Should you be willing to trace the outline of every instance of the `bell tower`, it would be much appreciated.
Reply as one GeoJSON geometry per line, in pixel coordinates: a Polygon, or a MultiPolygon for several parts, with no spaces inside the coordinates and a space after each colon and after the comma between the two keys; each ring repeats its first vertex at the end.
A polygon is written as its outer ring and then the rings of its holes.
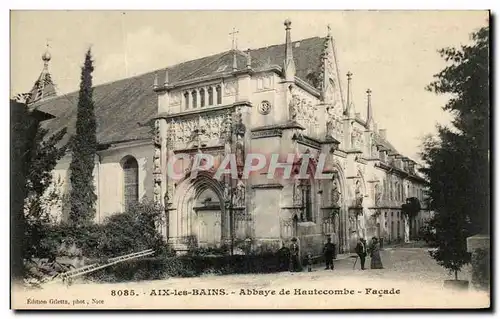
{"type": "Polygon", "coordinates": [[[43,100],[47,98],[57,96],[55,85],[52,80],[51,74],[49,72],[49,63],[51,59],[51,55],[49,51],[49,46],[47,43],[47,48],[45,52],[41,56],[43,63],[43,68],[37,80],[30,91],[27,99],[25,104],[32,104],[43,100]]]}

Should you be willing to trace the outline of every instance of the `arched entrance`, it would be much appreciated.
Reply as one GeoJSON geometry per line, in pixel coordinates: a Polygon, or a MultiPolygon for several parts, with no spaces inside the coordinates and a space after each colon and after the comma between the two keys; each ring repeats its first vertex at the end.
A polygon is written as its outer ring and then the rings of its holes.
{"type": "Polygon", "coordinates": [[[187,245],[187,249],[197,247],[220,247],[229,235],[227,231],[229,222],[225,209],[222,184],[218,181],[212,178],[210,173],[204,172],[199,172],[195,178],[188,176],[178,184],[175,190],[174,199],[176,210],[176,223],[170,227],[173,240],[179,244],[187,245]]]}

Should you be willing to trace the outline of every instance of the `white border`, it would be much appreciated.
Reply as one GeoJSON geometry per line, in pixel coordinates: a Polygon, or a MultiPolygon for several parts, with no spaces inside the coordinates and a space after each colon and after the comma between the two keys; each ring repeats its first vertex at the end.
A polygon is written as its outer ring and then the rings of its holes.
{"type": "MultiPolygon", "coordinates": [[[[191,0],[164,2],[160,4],[146,0],[139,1],[123,0],[114,2],[98,0],[74,1],[61,1],[47,0],[42,2],[31,0],[21,0],[10,3],[6,1],[1,3],[2,9],[0,18],[2,41],[0,42],[3,61],[9,61],[5,63],[5,69],[10,71],[9,47],[10,31],[10,15],[9,10],[54,9],[76,10],[80,9],[93,10],[113,9],[120,10],[212,10],[332,10],[348,9],[429,10],[442,9],[451,10],[491,9],[494,14],[500,1],[486,1],[482,0],[468,1],[439,1],[435,0],[403,1],[361,1],[357,0],[343,1],[291,1],[270,3],[270,0],[256,0],[241,2],[223,0],[215,1],[191,0]]],[[[0,191],[3,201],[5,222],[1,223],[3,238],[3,247],[2,254],[4,262],[0,264],[4,275],[7,280],[1,281],[6,284],[2,292],[2,311],[9,309],[10,291],[7,284],[9,280],[9,265],[7,261],[9,257],[9,207],[10,198],[9,193],[9,164],[10,158],[6,155],[9,151],[9,109],[6,103],[0,110],[5,114],[0,115],[2,133],[1,138],[2,147],[5,155],[1,158],[3,162],[0,167],[3,180],[0,191]]],[[[1,93],[1,100],[7,102],[8,95],[9,77],[3,75],[0,79],[3,89],[1,93]]],[[[215,316],[232,315],[221,313],[197,313],[189,315],[215,316]]],[[[176,317],[180,314],[172,313],[152,313],[156,316],[176,317]]],[[[84,317],[85,313],[66,313],[62,316],[70,316],[74,318],[84,317]]],[[[40,313],[42,317],[51,318],[54,313],[40,313]]],[[[343,316],[343,314],[327,313],[320,316],[343,316]]],[[[499,136],[495,135],[496,149],[498,149],[499,136]]],[[[389,314],[371,314],[375,317],[384,317],[389,314]]],[[[500,198],[498,189],[492,198],[500,198]]],[[[109,313],[108,316],[121,316],[123,313],[113,314],[109,313]]],[[[259,314],[270,317],[276,314],[259,314]]],[[[10,311],[6,315],[13,316],[14,312],[10,311]]],[[[461,315],[455,314],[450,314],[455,318],[461,315]]],[[[492,91],[497,92],[497,84],[492,91]]],[[[363,314],[349,314],[357,316],[363,316],[363,314]]],[[[500,218],[497,218],[497,230],[500,218]]],[[[282,313],[287,316],[293,313],[282,313]]],[[[105,317],[102,313],[97,317],[105,317]]],[[[491,159],[495,158],[492,152],[491,159]]],[[[398,317],[402,314],[394,314],[398,317]]],[[[472,314],[466,313],[468,317],[472,314]]]]}

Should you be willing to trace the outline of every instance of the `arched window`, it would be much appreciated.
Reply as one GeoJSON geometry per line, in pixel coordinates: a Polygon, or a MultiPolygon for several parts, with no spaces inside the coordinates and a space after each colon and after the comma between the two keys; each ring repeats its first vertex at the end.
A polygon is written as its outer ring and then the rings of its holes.
{"type": "Polygon", "coordinates": [[[190,93],[186,92],[184,94],[184,100],[185,108],[188,109],[189,107],[189,94],[190,93]]]}
{"type": "Polygon", "coordinates": [[[203,88],[201,88],[199,92],[200,94],[200,107],[204,107],[205,105],[205,89],[203,88]]]}
{"type": "Polygon", "coordinates": [[[221,87],[219,84],[216,88],[217,101],[217,105],[222,104],[222,100],[221,87]]]}
{"type": "Polygon", "coordinates": [[[137,202],[139,198],[138,183],[139,185],[138,168],[138,164],[135,158],[129,156],[123,164],[124,188],[124,198],[125,210],[128,210],[131,204],[137,202]]]}
{"type": "Polygon", "coordinates": [[[192,91],[192,108],[196,108],[197,106],[197,91],[192,91]]]}
{"type": "Polygon", "coordinates": [[[214,101],[213,98],[213,89],[214,88],[210,87],[208,89],[208,105],[212,105],[214,104],[213,101],[214,101]]]}

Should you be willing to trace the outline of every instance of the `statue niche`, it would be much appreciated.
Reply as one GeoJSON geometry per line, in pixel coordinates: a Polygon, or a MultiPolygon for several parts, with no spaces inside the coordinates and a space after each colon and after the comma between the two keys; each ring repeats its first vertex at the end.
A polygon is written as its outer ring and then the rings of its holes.
{"type": "Polygon", "coordinates": [[[374,198],[375,206],[379,206],[382,194],[380,189],[380,185],[378,183],[375,185],[374,194],[374,198]]]}
{"type": "Polygon", "coordinates": [[[293,95],[291,100],[289,104],[289,112],[290,120],[292,121],[296,120],[298,113],[298,109],[301,102],[299,97],[297,95],[293,95]]]}
{"type": "Polygon", "coordinates": [[[363,201],[363,194],[361,188],[361,184],[360,180],[357,180],[355,184],[354,204],[354,205],[357,209],[358,208],[362,207],[363,201]]]}
{"type": "Polygon", "coordinates": [[[331,196],[331,203],[333,207],[339,207],[339,203],[341,195],[341,193],[338,181],[336,178],[333,182],[331,196]]]}

